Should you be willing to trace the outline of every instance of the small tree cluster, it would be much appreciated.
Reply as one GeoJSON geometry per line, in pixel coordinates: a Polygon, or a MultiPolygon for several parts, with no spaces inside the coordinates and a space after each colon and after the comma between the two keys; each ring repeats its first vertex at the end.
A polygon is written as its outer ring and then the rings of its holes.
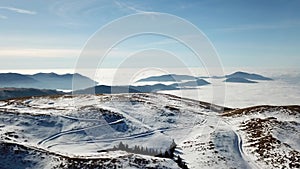
{"type": "Polygon", "coordinates": [[[174,140],[173,140],[169,148],[165,150],[165,152],[157,154],[156,157],[168,158],[173,159],[174,159],[174,155],[175,149],[177,145],[174,140]]]}
{"type": "Polygon", "coordinates": [[[170,147],[163,152],[160,149],[158,152],[158,150],[140,146],[135,145],[133,148],[129,148],[129,146],[128,145],[121,142],[120,142],[118,146],[113,146],[115,147],[111,150],[121,150],[137,154],[149,155],[157,157],[165,158],[169,158],[175,161],[178,165],[180,167],[184,169],[188,169],[187,165],[186,164],[178,154],[176,161],[174,155],[175,149],[177,145],[173,139],[173,141],[170,146],[170,147]]]}
{"type": "Polygon", "coordinates": [[[120,150],[132,153],[139,154],[154,156],[156,156],[156,155],[161,153],[162,152],[155,149],[150,148],[141,146],[138,146],[136,145],[132,148],[129,147],[128,144],[123,144],[125,143],[120,142],[118,146],[114,146],[112,150],[120,150]]]}
{"type": "Polygon", "coordinates": [[[186,164],[179,155],[178,155],[176,160],[175,161],[174,155],[175,150],[177,145],[173,139],[173,141],[171,145],[170,145],[169,149],[168,149],[162,154],[157,155],[157,157],[169,158],[173,160],[178,164],[178,166],[184,169],[188,169],[187,165],[186,164]]]}

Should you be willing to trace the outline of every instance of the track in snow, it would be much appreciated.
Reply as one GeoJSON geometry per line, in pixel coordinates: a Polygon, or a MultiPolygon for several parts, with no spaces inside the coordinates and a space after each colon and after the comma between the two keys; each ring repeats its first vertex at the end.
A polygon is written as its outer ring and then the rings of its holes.
{"type": "Polygon", "coordinates": [[[247,167],[253,169],[259,169],[261,168],[257,166],[257,164],[246,155],[243,150],[243,142],[239,134],[235,131],[232,132],[234,132],[237,139],[235,139],[237,143],[236,143],[238,147],[238,151],[242,158],[245,162],[246,165],[247,163],[247,167]]]}
{"type": "Polygon", "coordinates": [[[120,119],[110,123],[102,124],[97,125],[84,128],[76,129],[69,130],[61,132],[58,133],[48,137],[42,140],[37,143],[38,145],[45,144],[45,143],[61,136],[74,133],[82,131],[89,129],[91,129],[103,126],[111,125],[119,123],[123,121],[124,121],[124,119],[120,119]]]}

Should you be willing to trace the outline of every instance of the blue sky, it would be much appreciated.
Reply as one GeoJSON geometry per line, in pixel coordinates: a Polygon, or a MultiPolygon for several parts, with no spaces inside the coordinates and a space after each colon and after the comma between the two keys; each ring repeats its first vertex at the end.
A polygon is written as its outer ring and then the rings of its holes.
{"type": "MultiPolygon", "coordinates": [[[[193,1],[173,0],[150,1],[134,0],[125,1],[117,0],[92,0],[88,1],[78,0],[53,0],[49,1],[31,0],[24,1],[16,0],[0,0],[0,69],[8,69],[73,68],[77,58],[88,39],[100,28],[111,21],[120,17],[141,12],[160,12],[172,14],[187,20],[197,26],[210,40],[216,49],[224,66],[229,67],[298,67],[300,60],[300,0],[285,0],[254,0],[250,1],[238,0],[197,0],[193,1]]],[[[129,40],[118,48],[119,52],[115,52],[116,57],[107,61],[106,67],[114,67],[123,51],[129,48],[138,50],[140,44],[152,47],[166,49],[177,49],[179,54],[188,57],[188,53],[177,44],[171,43],[165,43],[168,39],[161,37],[151,37],[147,36],[129,40]]]]}

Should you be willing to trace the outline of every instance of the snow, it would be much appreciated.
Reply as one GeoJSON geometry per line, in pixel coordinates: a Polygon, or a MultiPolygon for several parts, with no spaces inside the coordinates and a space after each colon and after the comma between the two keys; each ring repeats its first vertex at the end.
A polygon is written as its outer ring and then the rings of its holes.
{"type": "MultiPolygon", "coordinates": [[[[179,168],[173,160],[119,151],[110,151],[110,149],[122,142],[130,147],[141,146],[163,151],[169,148],[173,140],[177,143],[176,152],[187,164],[189,168],[236,168],[280,168],[285,166],[291,168],[288,163],[292,163],[290,153],[294,151],[299,153],[300,114],[283,107],[272,107],[264,106],[256,108],[233,110],[221,116],[221,114],[212,110],[206,104],[165,94],[152,93],[144,94],[134,94],[92,95],[86,95],[47,97],[38,97],[30,99],[20,99],[0,102],[0,138],[1,142],[24,146],[30,149],[25,151],[24,158],[30,161],[39,161],[38,155],[45,157],[37,166],[44,168],[62,164],[70,164],[67,159],[54,162],[58,157],[97,160],[102,159],[108,167],[114,158],[122,168],[139,168],[139,165],[130,160],[139,159],[145,162],[145,167],[157,167],[162,166],[172,168],[179,168]],[[262,136],[271,136],[281,143],[271,142],[275,147],[271,149],[265,149],[263,153],[272,155],[263,157],[258,147],[250,144],[261,141],[261,136],[253,138],[253,130],[247,129],[247,125],[253,124],[257,125],[256,119],[266,120],[260,128],[262,136]],[[279,163],[275,162],[271,163],[272,159],[285,159],[286,162],[279,163]],[[41,152],[50,152],[51,156],[41,155],[41,152]],[[29,151],[35,156],[26,155],[29,151]],[[257,142],[250,142],[254,138],[257,142]],[[153,160],[158,162],[154,164],[153,160]]],[[[14,159],[13,153],[17,150],[12,149],[8,161],[14,159]]]]}
{"type": "Polygon", "coordinates": [[[300,122],[299,118],[300,116],[299,112],[295,112],[289,109],[283,107],[267,108],[262,106],[261,108],[253,108],[253,110],[245,110],[244,113],[248,112],[247,115],[236,115],[233,117],[227,117],[226,122],[238,133],[240,138],[243,142],[244,153],[249,161],[252,168],[282,168],[286,167],[289,168],[299,167],[300,163],[292,159],[296,157],[296,159],[300,157],[299,148],[300,129],[299,127],[300,122]],[[291,164],[296,165],[292,167],[291,164]]]}

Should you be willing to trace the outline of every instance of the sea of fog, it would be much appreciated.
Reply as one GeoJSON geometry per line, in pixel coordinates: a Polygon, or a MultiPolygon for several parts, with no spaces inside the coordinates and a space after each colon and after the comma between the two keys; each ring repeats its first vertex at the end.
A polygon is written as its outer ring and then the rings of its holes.
{"type": "MultiPolygon", "coordinates": [[[[250,84],[242,83],[224,83],[222,79],[204,79],[213,84],[210,85],[202,86],[195,89],[188,89],[163,91],[159,91],[159,93],[164,93],[176,95],[182,97],[194,99],[213,103],[230,107],[239,107],[237,108],[259,105],[300,105],[300,69],[294,68],[275,69],[259,68],[224,68],[224,74],[229,74],[237,71],[241,71],[258,74],[275,79],[272,81],[259,81],[259,83],[250,84]]],[[[90,77],[101,84],[108,85],[135,85],[154,84],[159,82],[136,83],[136,81],[142,78],[156,75],[169,74],[183,74],[197,76],[209,76],[220,75],[220,70],[196,68],[191,68],[177,69],[173,68],[163,69],[154,68],[138,69],[123,68],[121,69],[108,69],[86,70],[58,69],[54,70],[50,69],[45,69],[39,70],[35,69],[17,70],[0,70],[0,72],[12,72],[26,74],[32,74],[42,72],[47,73],[54,72],[59,74],[72,73],[76,72],[90,77]]]]}

